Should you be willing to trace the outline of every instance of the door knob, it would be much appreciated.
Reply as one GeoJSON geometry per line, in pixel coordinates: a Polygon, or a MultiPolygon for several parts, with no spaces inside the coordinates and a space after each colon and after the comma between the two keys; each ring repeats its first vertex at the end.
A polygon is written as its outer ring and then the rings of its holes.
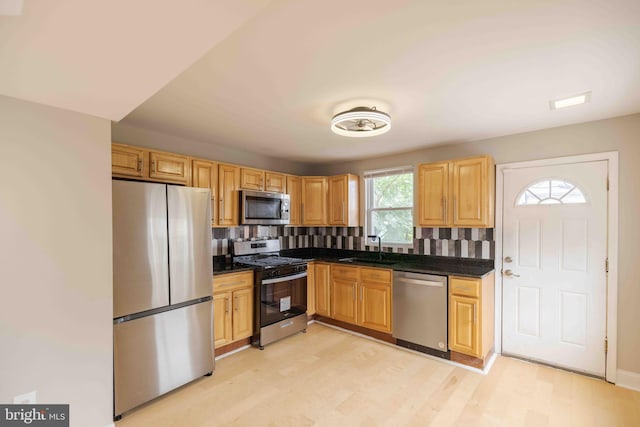
{"type": "Polygon", "coordinates": [[[508,277],[520,277],[520,275],[512,272],[512,270],[508,269],[506,270],[504,270],[504,275],[508,277]]]}
{"type": "Polygon", "coordinates": [[[512,263],[513,261],[511,257],[510,256],[506,256],[504,259],[504,262],[507,263],[512,263]]]}

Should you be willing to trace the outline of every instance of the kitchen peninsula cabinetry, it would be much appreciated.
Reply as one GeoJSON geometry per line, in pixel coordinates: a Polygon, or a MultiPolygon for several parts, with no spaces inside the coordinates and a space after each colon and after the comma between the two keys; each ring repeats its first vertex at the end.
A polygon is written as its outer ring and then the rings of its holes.
{"type": "Polygon", "coordinates": [[[329,225],[344,226],[359,226],[359,177],[351,174],[345,174],[343,175],[331,176],[328,180],[328,205],[329,225]]]}
{"type": "Polygon", "coordinates": [[[213,227],[218,225],[217,190],[218,184],[218,164],[207,160],[193,159],[191,164],[192,176],[192,187],[207,188],[211,191],[211,225],[213,227]]]}
{"type": "Polygon", "coordinates": [[[327,197],[328,181],[327,177],[316,176],[314,177],[302,177],[302,183],[301,194],[302,198],[301,209],[301,221],[302,225],[311,226],[318,226],[327,225],[327,197]]]}
{"type": "MultiPolygon", "coordinates": [[[[482,278],[476,278],[449,276],[449,347],[452,351],[484,360],[494,348],[494,274],[493,272],[482,278]]],[[[455,360],[455,354],[452,353],[452,360],[455,360]]]]}
{"type": "Polygon", "coordinates": [[[239,224],[239,214],[238,216],[239,206],[238,191],[240,184],[240,167],[227,164],[219,164],[218,171],[218,188],[219,206],[218,225],[223,226],[234,226],[239,224]]]}
{"type": "Polygon", "coordinates": [[[316,314],[328,317],[330,316],[330,277],[331,265],[327,263],[315,262],[314,274],[315,294],[315,312],[316,314]]]}
{"type": "Polygon", "coordinates": [[[128,146],[123,144],[112,143],[112,175],[118,177],[130,178],[160,182],[182,184],[187,186],[190,182],[190,163],[188,157],[176,154],[144,149],[144,148],[128,146]]]}
{"type": "Polygon", "coordinates": [[[422,164],[418,166],[418,204],[417,226],[493,227],[494,223],[495,165],[493,159],[489,156],[478,156],[445,162],[422,164]]]}
{"type": "Polygon", "coordinates": [[[391,334],[391,270],[387,269],[349,266],[333,264],[331,271],[331,302],[330,317],[340,321],[391,334]]]}
{"type": "Polygon", "coordinates": [[[253,333],[253,271],[245,271],[245,272],[216,275],[213,280],[213,290],[214,318],[213,322],[214,334],[214,347],[217,348],[250,337],[253,333]]]}

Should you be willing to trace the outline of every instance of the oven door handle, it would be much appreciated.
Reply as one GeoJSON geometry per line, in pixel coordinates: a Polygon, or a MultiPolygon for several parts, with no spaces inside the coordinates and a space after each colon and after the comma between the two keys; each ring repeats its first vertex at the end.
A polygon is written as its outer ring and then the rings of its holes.
{"type": "Polygon", "coordinates": [[[284,282],[301,278],[307,277],[307,271],[300,273],[292,275],[263,280],[261,282],[262,285],[277,283],[284,282]]]}

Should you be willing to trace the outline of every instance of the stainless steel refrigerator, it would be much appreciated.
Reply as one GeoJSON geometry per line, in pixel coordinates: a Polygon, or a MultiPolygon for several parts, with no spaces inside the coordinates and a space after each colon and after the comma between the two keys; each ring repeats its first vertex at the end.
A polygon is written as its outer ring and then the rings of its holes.
{"type": "Polygon", "coordinates": [[[114,309],[114,419],[119,419],[123,413],[171,390],[213,371],[212,304],[211,206],[209,190],[162,184],[113,180],[113,257],[114,309]]]}

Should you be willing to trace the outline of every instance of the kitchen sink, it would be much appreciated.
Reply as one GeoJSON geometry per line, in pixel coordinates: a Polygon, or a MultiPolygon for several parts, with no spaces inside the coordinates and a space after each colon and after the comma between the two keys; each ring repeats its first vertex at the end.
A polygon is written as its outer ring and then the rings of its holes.
{"type": "Polygon", "coordinates": [[[398,262],[393,260],[388,260],[382,259],[382,260],[367,258],[349,257],[351,258],[342,258],[338,260],[339,262],[352,263],[356,263],[377,264],[390,265],[395,264],[398,262]]]}

